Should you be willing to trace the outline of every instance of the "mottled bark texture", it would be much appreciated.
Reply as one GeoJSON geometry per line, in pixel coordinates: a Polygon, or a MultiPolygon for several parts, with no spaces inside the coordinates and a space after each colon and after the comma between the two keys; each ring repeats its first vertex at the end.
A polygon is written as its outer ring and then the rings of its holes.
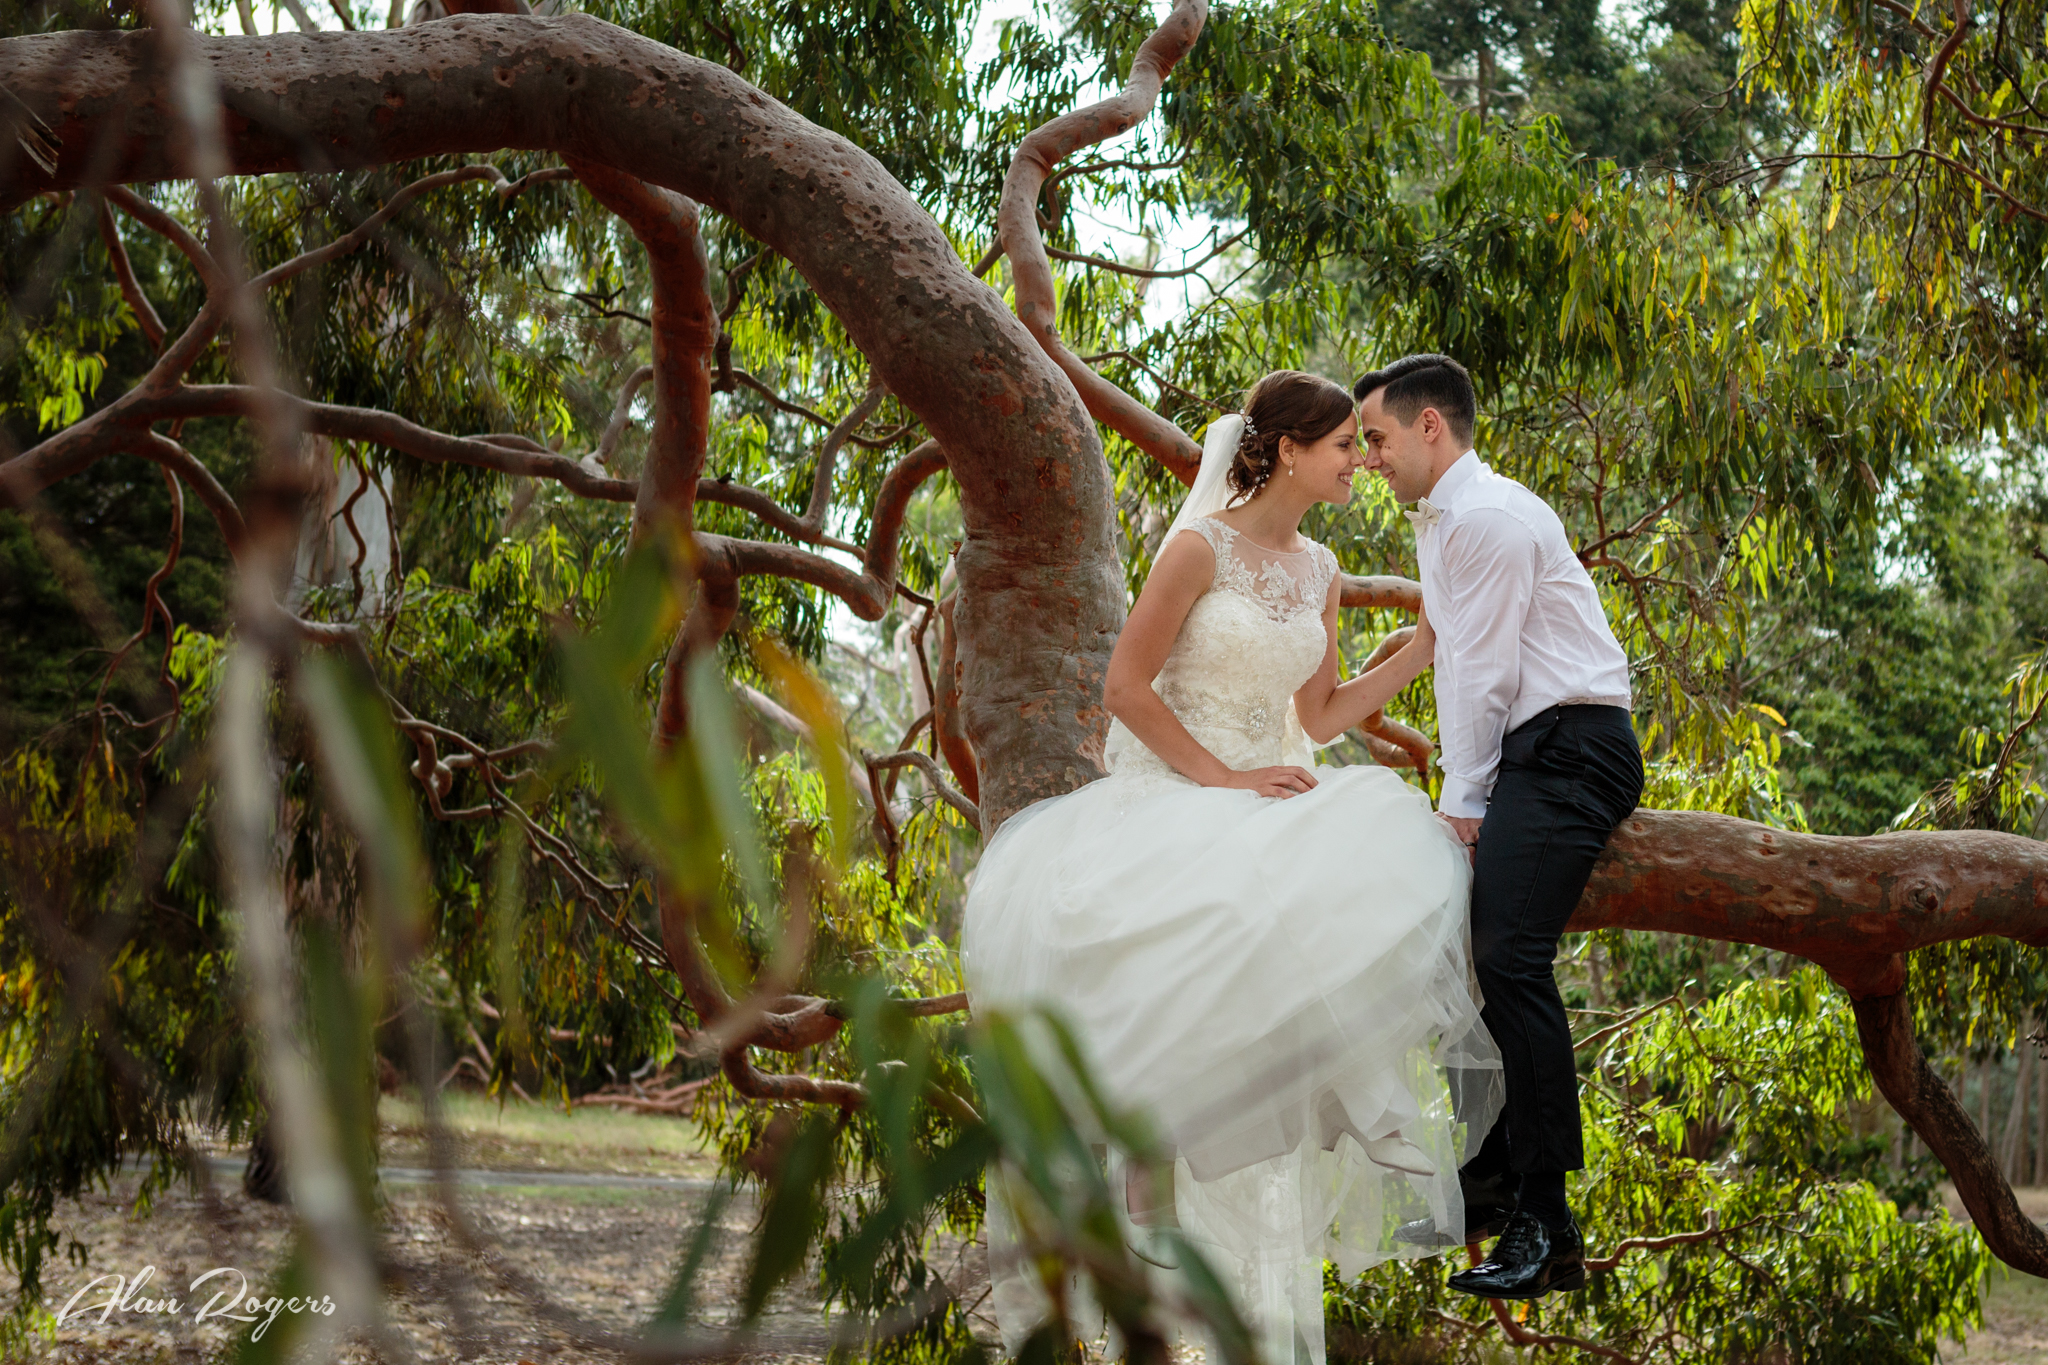
{"type": "MultiPolygon", "coordinates": [[[[611,167],[708,205],[793,262],[843,324],[886,388],[928,427],[962,488],[966,535],[957,560],[964,721],[981,769],[982,808],[992,828],[1019,807],[1099,775],[1102,679],[1125,608],[1113,547],[1109,476],[1097,434],[1074,389],[993,291],[970,274],[930,215],[865,151],[805,121],[728,70],[589,17],[464,16],[394,31],[191,39],[222,93],[232,172],[243,174],[359,167],[430,156],[531,148],[611,167]]],[[[11,149],[0,149],[0,208],[93,179],[135,183],[178,175],[177,126],[154,32],[44,34],[0,41],[0,82],[49,122],[63,148],[52,176],[11,149]]]]}
{"type": "Polygon", "coordinates": [[[2048,943],[2048,843],[1992,832],[1911,832],[1855,838],[1792,833],[1709,813],[1638,810],[1617,831],[1570,926],[1574,930],[1626,928],[1730,940],[1794,953],[1820,964],[1857,1000],[1896,994],[1904,986],[1903,952],[1940,942],[1998,935],[2038,946],[2048,943]]]}

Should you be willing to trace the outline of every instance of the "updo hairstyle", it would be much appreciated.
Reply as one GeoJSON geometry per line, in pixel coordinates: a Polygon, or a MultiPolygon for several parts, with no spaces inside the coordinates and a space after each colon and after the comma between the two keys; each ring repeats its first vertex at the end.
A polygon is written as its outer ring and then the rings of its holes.
{"type": "Polygon", "coordinates": [[[1352,397],[1345,388],[1321,376],[1290,370],[1280,370],[1265,375],[1248,392],[1244,406],[1245,429],[1226,479],[1233,492],[1230,505],[1253,498],[1273,476],[1280,464],[1280,440],[1289,436],[1302,445],[1313,445],[1356,413],[1352,397]]]}

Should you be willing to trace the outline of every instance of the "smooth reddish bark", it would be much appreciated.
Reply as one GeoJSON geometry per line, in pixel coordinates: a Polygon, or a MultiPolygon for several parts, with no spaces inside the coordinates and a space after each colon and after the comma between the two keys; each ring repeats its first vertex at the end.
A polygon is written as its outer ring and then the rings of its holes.
{"type": "Polygon", "coordinates": [[[708,289],[709,264],[699,227],[698,206],[684,196],[647,183],[608,166],[571,158],[568,165],[600,203],[628,224],[648,255],[653,292],[651,349],[655,403],[649,450],[635,497],[633,539],[643,540],[665,522],[686,533],[692,527],[695,490],[707,456],[711,413],[711,354],[720,328],[708,289]]]}
{"type": "Polygon", "coordinates": [[[1188,485],[1192,483],[1200,465],[1201,448],[1178,427],[1093,370],[1058,336],[1056,285],[1036,217],[1040,191],[1058,163],[1077,150],[1123,134],[1149,114],[1169,72],[1193,47],[1207,18],[1207,0],[1175,0],[1169,16],[1139,49],[1126,87],[1115,96],[1061,116],[1032,131],[1019,146],[1006,177],[998,217],[1002,248],[1010,255],[1018,317],[1074,385],[1092,416],[1126,437],[1188,485]]]}
{"type": "Polygon", "coordinates": [[[1895,995],[1904,985],[1903,953],[1929,944],[1998,935],[2037,946],[2048,945],[2048,843],[1992,832],[1912,832],[1853,838],[1792,833],[1709,813],[1638,810],[1617,831],[1570,926],[1573,930],[1628,928],[1729,940],[1795,953],[1824,967],[1855,999],[1895,995]]]}
{"type": "Polygon", "coordinates": [[[2035,946],[2048,945],[2048,843],[1990,831],[1908,832],[1856,838],[1790,833],[1715,814],[1639,810],[1621,825],[1596,869],[1569,928],[1650,930],[1740,942],[1794,953],[1821,965],[1851,997],[1865,1059],[1882,1094],[1947,1169],[1976,1227],[1996,1255],[2017,1269],[2048,1278],[2048,1236],[2024,1215],[1985,1140],[1951,1091],[1930,1069],[1917,1043],[1906,996],[1904,953],[1932,944],[1997,935],[2035,946]]]}
{"type": "MultiPolygon", "coordinates": [[[[992,828],[1012,811],[1100,774],[1101,680],[1125,607],[1113,551],[1110,482],[1098,435],[1073,388],[991,289],[970,274],[930,215],[866,152],[802,119],[731,72],[592,18],[466,15],[401,30],[191,39],[222,92],[232,172],[244,174],[367,166],[439,155],[533,148],[610,166],[708,205],[792,261],[844,325],[881,380],[939,442],[964,493],[966,537],[957,559],[964,716],[982,771],[982,808],[992,828]]],[[[62,142],[57,174],[48,178],[9,147],[0,148],[0,209],[38,192],[82,185],[95,152],[104,150],[108,179],[133,183],[179,175],[172,102],[151,32],[43,34],[0,42],[0,82],[48,121],[62,142]]]]}

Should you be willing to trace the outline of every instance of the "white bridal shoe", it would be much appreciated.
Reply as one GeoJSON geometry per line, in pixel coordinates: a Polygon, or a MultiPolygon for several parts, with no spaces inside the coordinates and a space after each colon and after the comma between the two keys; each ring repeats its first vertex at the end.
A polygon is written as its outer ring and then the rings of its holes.
{"type": "Polygon", "coordinates": [[[1364,1144],[1364,1150],[1369,1159],[1377,1165],[1421,1177],[1434,1177],[1437,1173],[1437,1167],[1422,1150],[1397,1133],[1375,1139],[1364,1144]]]}

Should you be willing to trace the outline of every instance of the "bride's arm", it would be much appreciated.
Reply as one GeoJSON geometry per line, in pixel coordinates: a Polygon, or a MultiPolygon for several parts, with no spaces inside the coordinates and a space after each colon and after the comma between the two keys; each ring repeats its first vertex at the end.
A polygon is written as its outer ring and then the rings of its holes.
{"type": "Polygon", "coordinates": [[[1296,715],[1305,732],[1317,743],[1325,743],[1378,711],[1432,663],[1435,637],[1425,614],[1419,615],[1416,633],[1409,643],[1378,666],[1346,682],[1339,683],[1338,634],[1339,582],[1333,582],[1324,615],[1328,644],[1322,664],[1308,682],[1295,694],[1296,715]]]}
{"type": "Polygon", "coordinates": [[[1292,796],[1316,786],[1315,779],[1302,768],[1286,766],[1240,772],[1228,768],[1193,737],[1151,686],[1166,662],[1191,607],[1211,586],[1215,571],[1214,553],[1200,533],[1182,532],[1164,546],[1115,646],[1104,687],[1104,705],[1154,754],[1199,785],[1250,789],[1266,796],[1292,796]]]}

